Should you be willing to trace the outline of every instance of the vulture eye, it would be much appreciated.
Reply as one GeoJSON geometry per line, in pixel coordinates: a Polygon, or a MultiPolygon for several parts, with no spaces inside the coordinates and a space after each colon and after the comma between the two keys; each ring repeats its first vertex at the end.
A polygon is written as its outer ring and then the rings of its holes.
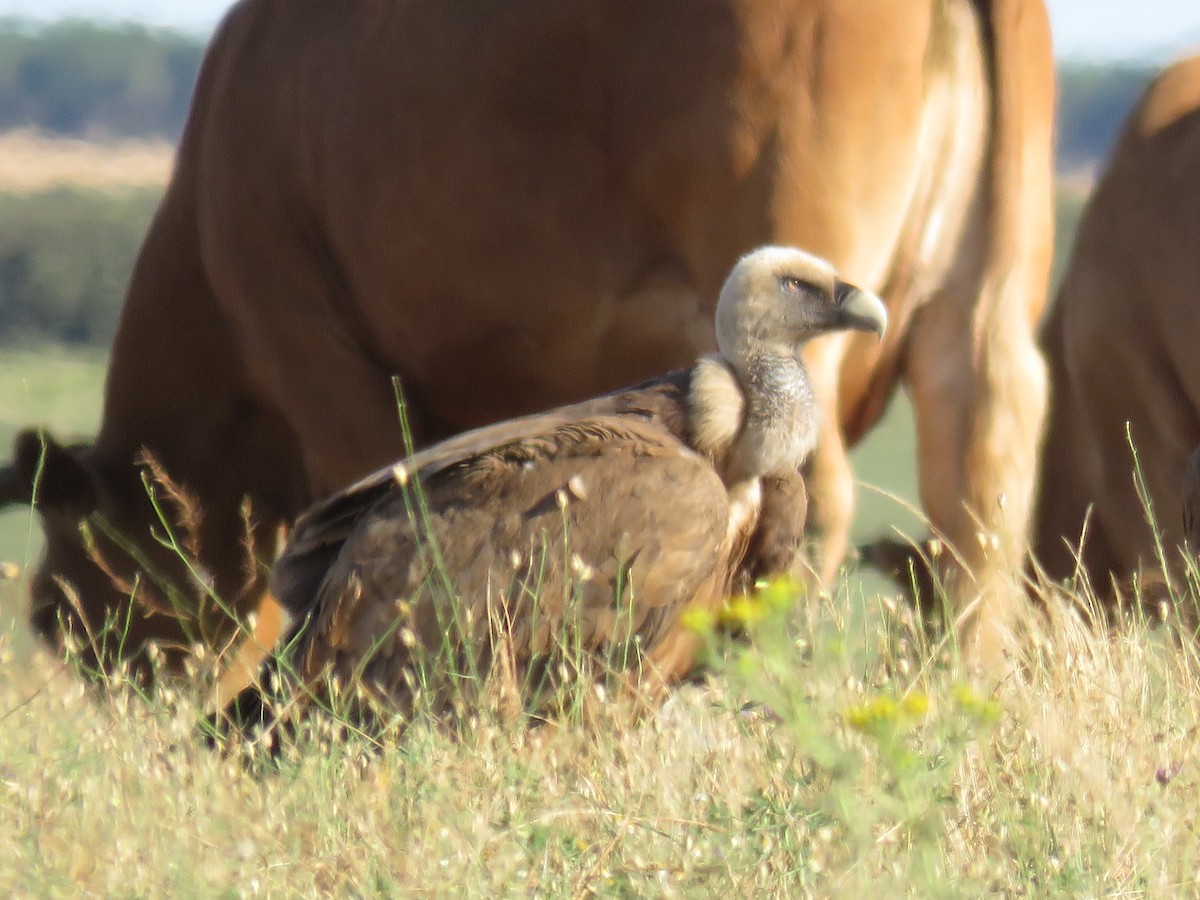
{"type": "Polygon", "coordinates": [[[781,276],[780,281],[781,287],[787,292],[797,294],[802,292],[811,293],[819,293],[819,290],[812,283],[795,276],[781,276]]]}

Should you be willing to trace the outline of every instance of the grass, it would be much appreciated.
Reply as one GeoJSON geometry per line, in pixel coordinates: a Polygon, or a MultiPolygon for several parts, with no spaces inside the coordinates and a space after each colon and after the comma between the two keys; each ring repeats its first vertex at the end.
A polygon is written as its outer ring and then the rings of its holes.
{"type": "Polygon", "coordinates": [[[206,751],[195,739],[196,702],[190,695],[164,692],[146,700],[118,684],[99,698],[42,663],[0,680],[0,791],[7,795],[0,823],[0,891],[43,896],[128,893],[161,896],[261,895],[706,896],[726,891],[749,896],[1187,895],[1198,890],[1195,740],[1200,718],[1193,691],[1200,664],[1194,651],[1135,621],[1103,640],[1065,611],[1038,629],[1027,659],[994,694],[974,686],[903,612],[844,588],[783,627],[773,612],[756,625],[750,647],[716,646],[716,673],[706,685],[682,689],[657,713],[634,720],[617,708],[602,726],[573,724],[530,731],[487,716],[457,730],[417,725],[400,745],[373,752],[364,742],[308,736],[272,770],[206,751]]]}
{"type": "MultiPolygon", "coordinates": [[[[755,896],[971,896],[987,892],[1088,895],[1196,893],[1200,852],[1195,745],[1200,716],[1193,692],[1200,666],[1194,647],[1136,620],[1101,638],[1056,600],[1050,620],[1036,628],[1027,658],[995,692],[974,684],[889,595],[854,575],[834,592],[783,623],[774,612],[757,625],[750,647],[714,646],[715,672],[706,684],[682,689],[658,713],[634,718],[615,703],[604,726],[575,723],[529,731],[487,714],[455,730],[419,724],[398,744],[377,752],[360,740],[311,735],[273,771],[208,752],[196,738],[200,690],[175,686],[147,698],[118,680],[96,695],[57,662],[30,648],[18,622],[0,629],[0,891],[18,895],[138,894],[178,896],[316,894],[704,896],[726,891],[755,896]]],[[[0,355],[0,439],[27,421],[44,421],[65,434],[90,431],[98,409],[103,357],[34,349],[0,355]]],[[[857,453],[860,477],[912,496],[911,423],[902,405],[857,453]]],[[[29,518],[20,512],[2,522],[0,557],[28,560],[29,518]]],[[[895,518],[894,501],[863,491],[860,538],[895,518]]]]}

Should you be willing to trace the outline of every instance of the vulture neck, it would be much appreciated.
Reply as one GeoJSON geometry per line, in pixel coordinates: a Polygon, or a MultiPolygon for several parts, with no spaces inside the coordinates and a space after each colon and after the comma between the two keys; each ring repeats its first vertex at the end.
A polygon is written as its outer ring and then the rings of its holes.
{"type": "Polygon", "coordinates": [[[817,415],[815,398],[803,363],[795,353],[758,352],[735,361],[719,356],[700,359],[693,376],[690,403],[696,449],[712,458],[728,485],[763,476],[793,472],[802,464],[817,440],[817,415]]]}

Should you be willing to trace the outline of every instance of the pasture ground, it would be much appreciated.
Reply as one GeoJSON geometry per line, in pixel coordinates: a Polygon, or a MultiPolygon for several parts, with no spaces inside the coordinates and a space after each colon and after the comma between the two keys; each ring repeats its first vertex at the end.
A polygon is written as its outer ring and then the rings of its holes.
{"type": "MultiPolygon", "coordinates": [[[[972,681],[954,661],[953,648],[930,641],[881,583],[850,575],[833,595],[800,606],[785,623],[772,613],[752,628],[758,640],[749,648],[719,648],[710,682],[678,692],[659,713],[634,719],[620,703],[605,705],[602,718],[528,731],[486,714],[456,730],[419,724],[398,744],[376,752],[360,739],[330,743],[318,728],[276,767],[207,751],[194,730],[203,708],[199,688],[171,688],[145,696],[119,680],[97,693],[32,644],[15,614],[22,580],[4,584],[0,664],[0,893],[45,896],[136,894],[150,896],[375,894],[607,896],[884,896],[1196,894],[1199,850],[1196,684],[1200,663],[1192,644],[1135,621],[1101,637],[1058,601],[1007,680],[994,690],[972,681]]],[[[48,348],[0,352],[0,443],[20,424],[42,421],[64,435],[90,432],[99,412],[103,357],[48,348]]],[[[859,477],[912,497],[911,426],[902,404],[857,455],[859,477]]],[[[35,561],[38,534],[26,512],[0,518],[0,560],[35,561]]],[[[861,488],[860,538],[898,519],[895,502],[861,488]]]]}

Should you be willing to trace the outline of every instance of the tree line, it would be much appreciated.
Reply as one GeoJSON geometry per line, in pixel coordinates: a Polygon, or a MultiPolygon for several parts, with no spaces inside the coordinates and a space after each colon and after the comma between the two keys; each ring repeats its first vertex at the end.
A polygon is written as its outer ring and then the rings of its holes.
{"type": "Polygon", "coordinates": [[[30,194],[0,194],[0,343],[53,340],[59,342],[107,347],[111,342],[133,262],[161,193],[158,188],[127,188],[106,191],[62,186],[30,194]]]}
{"type": "Polygon", "coordinates": [[[1058,73],[1057,162],[1060,170],[1099,165],[1105,161],[1126,117],[1148,84],[1159,71],[1159,67],[1143,63],[1120,62],[1116,63],[1068,63],[1060,65],[1058,73]]]}
{"type": "Polygon", "coordinates": [[[0,129],[33,128],[55,135],[95,139],[164,136],[175,140],[181,131],[205,45],[198,38],[176,32],[133,25],[103,25],[75,19],[38,28],[12,19],[0,20],[0,129]]]}

